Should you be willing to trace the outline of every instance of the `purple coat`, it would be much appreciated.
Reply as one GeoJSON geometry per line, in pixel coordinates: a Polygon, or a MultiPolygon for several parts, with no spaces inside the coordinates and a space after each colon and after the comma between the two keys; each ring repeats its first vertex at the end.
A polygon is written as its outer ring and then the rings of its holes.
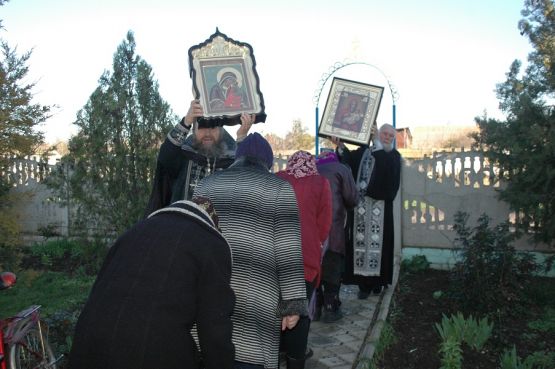
{"type": "Polygon", "coordinates": [[[317,168],[320,174],[328,179],[331,188],[332,196],[332,222],[328,242],[328,249],[335,252],[345,254],[345,226],[347,211],[355,207],[358,202],[359,196],[357,191],[355,182],[350,169],[345,165],[337,161],[323,161],[317,163],[317,168]]]}

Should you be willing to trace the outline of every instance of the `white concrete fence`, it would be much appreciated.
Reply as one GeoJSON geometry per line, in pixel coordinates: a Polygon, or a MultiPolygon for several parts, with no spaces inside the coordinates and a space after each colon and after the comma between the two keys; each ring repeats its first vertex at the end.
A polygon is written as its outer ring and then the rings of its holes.
{"type": "MultiPolygon", "coordinates": [[[[469,225],[474,226],[478,217],[484,212],[492,218],[492,224],[498,224],[512,217],[507,204],[499,201],[496,196],[496,190],[504,184],[498,179],[492,180],[492,173],[497,170],[491,166],[480,152],[468,152],[442,152],[420,159],[403,159],[401,189],[396,199],[395,214],[397,227],[396,236],[398,250],[403,249],[403,254],[431,253],[439,258],[436,264],[444,264],[448,254],[440,255],[451,250],[456,234],[453,229],[454,215],[457,211],[466,211],[470,216],[469,225]]],[[[8,179],[16,192],[24,194],[24,202],[20,210],[20,219],[26,242],[41,241],[39,228],[49,226],[62,235],[67,235],[70,213],[66,207],[60,207],[53,194],[42,182],[55,166],[33,158],[17,161],[11,168],[0,174],[8,179]]],[[[546,246],[534,246],[522,239],[515,244],[521,250],[550,251],[546,246]]],[[[274,171],[284,168],[287,158],[288,157],[276,157],[274,171]]]]}

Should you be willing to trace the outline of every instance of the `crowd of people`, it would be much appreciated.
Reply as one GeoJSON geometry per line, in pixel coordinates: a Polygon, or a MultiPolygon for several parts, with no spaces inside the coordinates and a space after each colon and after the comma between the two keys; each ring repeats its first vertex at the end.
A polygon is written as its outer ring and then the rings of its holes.
{"type": "Polygon", "coordinates": [[[392,282],[393,262],[393,226],[392,203],[400,186],[400,155],[394,147],[395,129],[386,123],[375,133],[373,142],[351,151],[336,137],[331,138],[337,149],[316,156],[301,150],[291,155],[284,170],[272,174],[274,155],[270,144],[258,133],[249,133],[256,116],[243,113],[235,140],[221,127],[202,127],[195,121],[204,114],[199,100],[193,100],[185,117],[168,133],[159,151],[151,195],[143,219],[118,238],[104,262],[77,323],[69,361],[69,369],[183,368],[230,369],[277,369],[282,357],[288,369],[302,369],[312,352],[307,344],[311,321],[321,319],[325,324],[342,319],[340,289],[341,284],[358,284],[361,299],[380,292],[392,282]]]}

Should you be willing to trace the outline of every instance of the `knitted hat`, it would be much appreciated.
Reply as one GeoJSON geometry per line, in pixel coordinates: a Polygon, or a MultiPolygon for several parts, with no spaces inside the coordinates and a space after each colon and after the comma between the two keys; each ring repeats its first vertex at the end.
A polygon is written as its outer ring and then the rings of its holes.
{"type": "Polygon", "coordinates": [[[238,144],[236,151],[236,159],[243,157],[249,157],[258,159],[262,161],[267,167],[269,170],[273,164],[273,153],[272,149],[270,145],[260,134],[255,132],[250,134],[243,140],[238,144]]]}

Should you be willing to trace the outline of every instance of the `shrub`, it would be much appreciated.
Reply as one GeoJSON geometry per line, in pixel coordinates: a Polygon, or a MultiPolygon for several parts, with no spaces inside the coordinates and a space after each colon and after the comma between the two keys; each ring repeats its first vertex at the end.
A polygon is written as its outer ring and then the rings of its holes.
{"type": "Polygon", "coordinates": [[[430,264],[427,259],[425,255],[416,255],[408,259],[404,259],[401,263],[401,270],[405,273],[417,273],[422,272],[429,269],[430,264]]]}
{"type": "MultiPolygon", "coordinates": [[[[71,349],[73,336],[76,324],[84,304],[84,302],[77,304],[73,304],[67,308],[59,310],[44,319],[48,327],[49,340],[56,355],[56,357],[62,355],[67,358],[71,349]]],[[[65,364],[65,360],[62,360],[58,365],[59,368],[65,364]]]]}
{"type": "Polygon", "coordinates": [[[449,294],[456,299],[465,310],[483,314],[496,312],[499,318],[506,316],[513,312],[523,297],[523,291],[538,267],[532,255],[525,252],[517,252],[511,244],[515,237],[509,229],[509,224],[505,222],[497,226],[490,227],[490,218],[484,214],[479,217],[477,226],[471,230],[466,224],[469,216],[465,213],[460,212],[455,215],[455,223],[454,228],[457,233],[456,245],[461,251],[461,260],[457,262],[451,275],[452,283],[449,294]]]}
{"type": "Polygon", "coordinates": [[[21,229],[20,223],[17,214],[17,203],[23,195],[19,194],[7,193],[6,184],[0,180],[0,255],[3,255],[0,259],[0,271],[11,270],[16,270],[21,257],[21,253],[20,249],[22,244],[20,235],[21,229]]]}
{"type": "Polygon", "coordinates": [[[30,247],[26,252],[26,256],[22,263],[25,268],[41,269],[72,274],[96,275],[100,268],[106,255],[108,248],[104,243],[97,241],[79,240],[59,239],[37,244],[30,247]]]}

